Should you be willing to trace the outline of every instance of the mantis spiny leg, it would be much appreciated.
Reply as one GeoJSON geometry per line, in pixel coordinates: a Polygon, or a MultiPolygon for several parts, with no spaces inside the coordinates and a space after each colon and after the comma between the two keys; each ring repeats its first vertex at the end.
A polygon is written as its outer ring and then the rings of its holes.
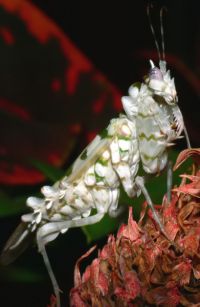
{"type": "Polygon", "coordinates": [[[164,229],[162,222],[161,222],[159,217],[154,207],[153,203],[149,194],[145,186],[145,181],[144,177],[137,176],[135,179],[135,182],[138,187],[139,188],[140,188],[147,202],[147,203],[151,209],[153,214],[153,216],[162,233],[167,237],[167,236],[164,229]]]}
{"type": "Polygon", "coordinates": [[[41,253],[47,270],[51,280],[54,291],[56,298],[57,304],[56,302],[57,307],[60,307],[60,290],[57,281],[55,277],[46,251],[44,241],[45,243],[45,237],[49,235],[50,237],[53,233],[57,233],[64,229],[72,228],[77,227],[81,227],[89,224],[93,224],[96,223],[102,219],[105,213],[98,213],[94,215],[78,220],[73,220],[58,222],[54,222],[48,223],[44,225],[38,230],[37,235],[37,240],[39,252],[41,253]]]}

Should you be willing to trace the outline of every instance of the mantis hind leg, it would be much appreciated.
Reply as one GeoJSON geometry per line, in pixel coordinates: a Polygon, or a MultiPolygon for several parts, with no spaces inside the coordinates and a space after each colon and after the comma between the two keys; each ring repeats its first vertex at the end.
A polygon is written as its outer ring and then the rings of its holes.
{"type": "Polygon", "coordinates": [[[168,205],[171,201],[171,192],[173,181],[173,176],[172,165],[172,161],[168,161],[167,166],[167,197],[168,205]]]}
{"type": "Polygon", "coordinates": [[[145,186],[145,181],[144,177],[137,176],[135,179],[135,182],[136,184],[143,194],[146,200],[146,201],[150,208],[151,208],[154,219],[160,230],[167,238],[166,232],[165,232],[163,223],[162,223],[158,214],[154,207],[153,203],[149,194],[145,186]]]}
{"type": "Polygon", "coordinates": [[[185,139],[186,137],[187,148],[190,149],[191,147],[191,145],[188,133],[185,125],[184,124],[184,129],[185,139]]]}

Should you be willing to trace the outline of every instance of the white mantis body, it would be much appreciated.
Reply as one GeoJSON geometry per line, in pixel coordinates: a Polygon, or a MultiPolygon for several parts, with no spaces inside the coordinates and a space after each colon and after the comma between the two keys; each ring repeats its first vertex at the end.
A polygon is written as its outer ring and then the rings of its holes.
{"type": "Polygon", "coordinates": [[[165,168],[167,163],[167,149],[175,140],[179,138],[184,128],[184,124],[181,112],[177,104],[178,100],[174,80],[170,76],[170,72],[166,70],[166,64],[165,60],[160,60],[158,68],[150,61],[151,68],[148,75],[145,79],[144,83],[132,85],[129,89],[129,95],[122,98],[122,103],[125,114],[111,120],[103,135],[98,135],[76,160],[72,167],[71,174],[58,181],[52,187],[44,186],[41,190],[44,198],[29,197],[26,204],[33,212],[22,216],[22,222],[8,241],[2,253],[1,260],[5,264],[13,261],[26,247],[30,236],[36,233],[36,240],[39,250],[42,254],[51,279],[57,300],[57,306],[60,306],[59,289],[48,259],[45,249],[45,245],[56,238],[60,233],[64,233],[70,228],[79,227],[96,223],[102,219],[106,213],[113,217],[119,213],[118,203],[120,183],[130,198],[143,192],[151,208],[156,222],[160,230],[164,232],[163,227],[155,210],[144,185],[144,179],[137,174],[140,163],[147,174],[157,174],[165,168]]]}

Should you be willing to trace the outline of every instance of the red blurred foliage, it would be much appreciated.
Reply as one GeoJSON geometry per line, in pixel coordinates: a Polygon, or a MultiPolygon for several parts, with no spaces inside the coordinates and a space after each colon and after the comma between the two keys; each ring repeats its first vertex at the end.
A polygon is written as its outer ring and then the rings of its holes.
{"type": "Polygon", "coordinates": [[[0,98],[0,109],[5,111],[16,116],[21,119],[25,121],[27,121],[31,120],[31,116],[29,112],[20,106],[15,104],[12,102],[2,98],[0,98]]]}
{"type": "Polygon", "coordinates": [[[61,84],[60,80],[55,78],[55,79],[52,80],[51,87],[54,92],[58,92],[61,88],[61,84]]]}
{"type": "Polygon", "coordinates": [[[44,180],[44,176],[30,164],[30,159],[42,161],[59,167],[63,165],[71,155],[78,136],[85,135],[85,139],[82,138],[81,150],[91,136],[101,130],[113,116],[114,109],[118,111],[121,110],[120,93],[94,66],[71,41],[67,35],[48,17],[30,1],[16,0],[11,1],[0,0],[0,43],[1,53],[0,64],[1,68],[0,87],[0,136],[1,140],[0,157],[0,183],[12,185],[39,183],[44,180]],[[104,117],[98,116],[103,112],[104,117]],[[83,116],[83,107],[85,111],[83,116]]]}
{"type": "Polygon", "coordinates": [[[175,167],[176,168],[184,162],[188,157],[192,157],[195,161],[192,174],[183,176],[183,179],[179,187],[172,189],[172,199],[170,204],[165,196],[159,210],[160,217],[164,226],[167,237],[157,229],[151,214],[145,218],[146,206],[142,211],[140,220],[137,224],[133,219],[132,212],[132,208],[129,209],[129,217],[127,225],[122,225],[117,234],[116,239],[111,234],[108,239],[108,242],[98,254],[98,258],[94,259],[91,265],[88,266],[82,276],[79,268],[81,261],[85,258],[92,252],[94,248],[81,257],[76,264],[74,275],[74,287],[71,291],[70,296],[70,305],[73,307],[84,306],[149,306],[199,306],[200,298],[200,170],[200,149],[189,149],[182,152],[178,158],[175,167]],[[190,183],[186,182],[189,178],[190,183]]]}
{"type": "Polygon", "coordinates": [[[56,298],[53,294],[50,299],[50,304],[46,306],[49,307],[56,307],[56,298]]]}
{"type": "Polygon", "coordinates": [[[13,45],[15,43],[15,39],[13,34],[11,30],[12,29],[10,29],[7,27],[0,27],[0,34],[4,40],[6,44],[11,45],[13,45]]]}
{"type": "Polygon", "coordinates": [[[97,114],[98,114],[103,112],[104,106],[106,102],[106,96],[105,94],[101,94],[103,95],[95,101],[94,100],[93,108],[93,112],[97,114]]]}

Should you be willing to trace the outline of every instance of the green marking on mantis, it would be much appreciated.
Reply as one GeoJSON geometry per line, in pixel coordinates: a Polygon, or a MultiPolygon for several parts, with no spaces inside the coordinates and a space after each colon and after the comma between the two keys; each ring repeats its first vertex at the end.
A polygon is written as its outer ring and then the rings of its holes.
{"type": "Polygon", "coordinates": [[[108,138],[109,138],[113,137],[109,135],[108,132],[107,128],[106,128],[102,130],[100,134],[101,139],[108,138]]]}
{"type": "Polygon", "coordinates": [[[131,136],[120,136],[122,135],[118,136],[118,139],[121,140],[130,141],[131,140],[131,136]]]}
{"type": "Polygon", "coordinates": [[[106,160],[102,157],[98,159],[96,163],[100,163],[101,165],[106,166],[108,165],[108,160],[106,160]]]}
{"type": "Polygon", "coordinates": [[[146,160],[153,160],[157,157],[156,156],[152,156],[152,157],[146,154],[143,154],[143,156],[145,159],[146,160]]]}
{"type": "Polygon", "coordinates": [[[127,150],[124,150],[120,148],[119,149],[120,153],[123,154],[129,152],[129,150],[125,149],[127,150]]]}
{"type": "Polygon", "coordinates": [[[82,160],[86,160],[87,156],[87,149],[85,149],[80,156],[81,161],[82,160]]]}
{"type": "Polygon", "coordinates": [[[97,183],[100,182],[102,182],[104,179],[104,177],[100,176],[95,172],[95,178],[97,183]]]}
{"type": "Polygon", "coordinates": [[[141,87],[141,82],[136,82],[132,84],[133,87],[137,87],[139,90],[141,87]]]}
{"type": "Polygon", "coordinates": [[[67,169],[66,174],[66,176],[70,176],[72,172],[73,168],[73,164],[67,169]]]}
{"type": "Polygon", "coordinates": [[[148,137],[143,133],[142,132],[139,136],[140,139],[142,140],[146,139],[148,141],[152,140],[157,141],[159,139],[163,138],[163,136],[160,137],[160,136],[156,138],[156,136],[152,134],[148,137]]]}

